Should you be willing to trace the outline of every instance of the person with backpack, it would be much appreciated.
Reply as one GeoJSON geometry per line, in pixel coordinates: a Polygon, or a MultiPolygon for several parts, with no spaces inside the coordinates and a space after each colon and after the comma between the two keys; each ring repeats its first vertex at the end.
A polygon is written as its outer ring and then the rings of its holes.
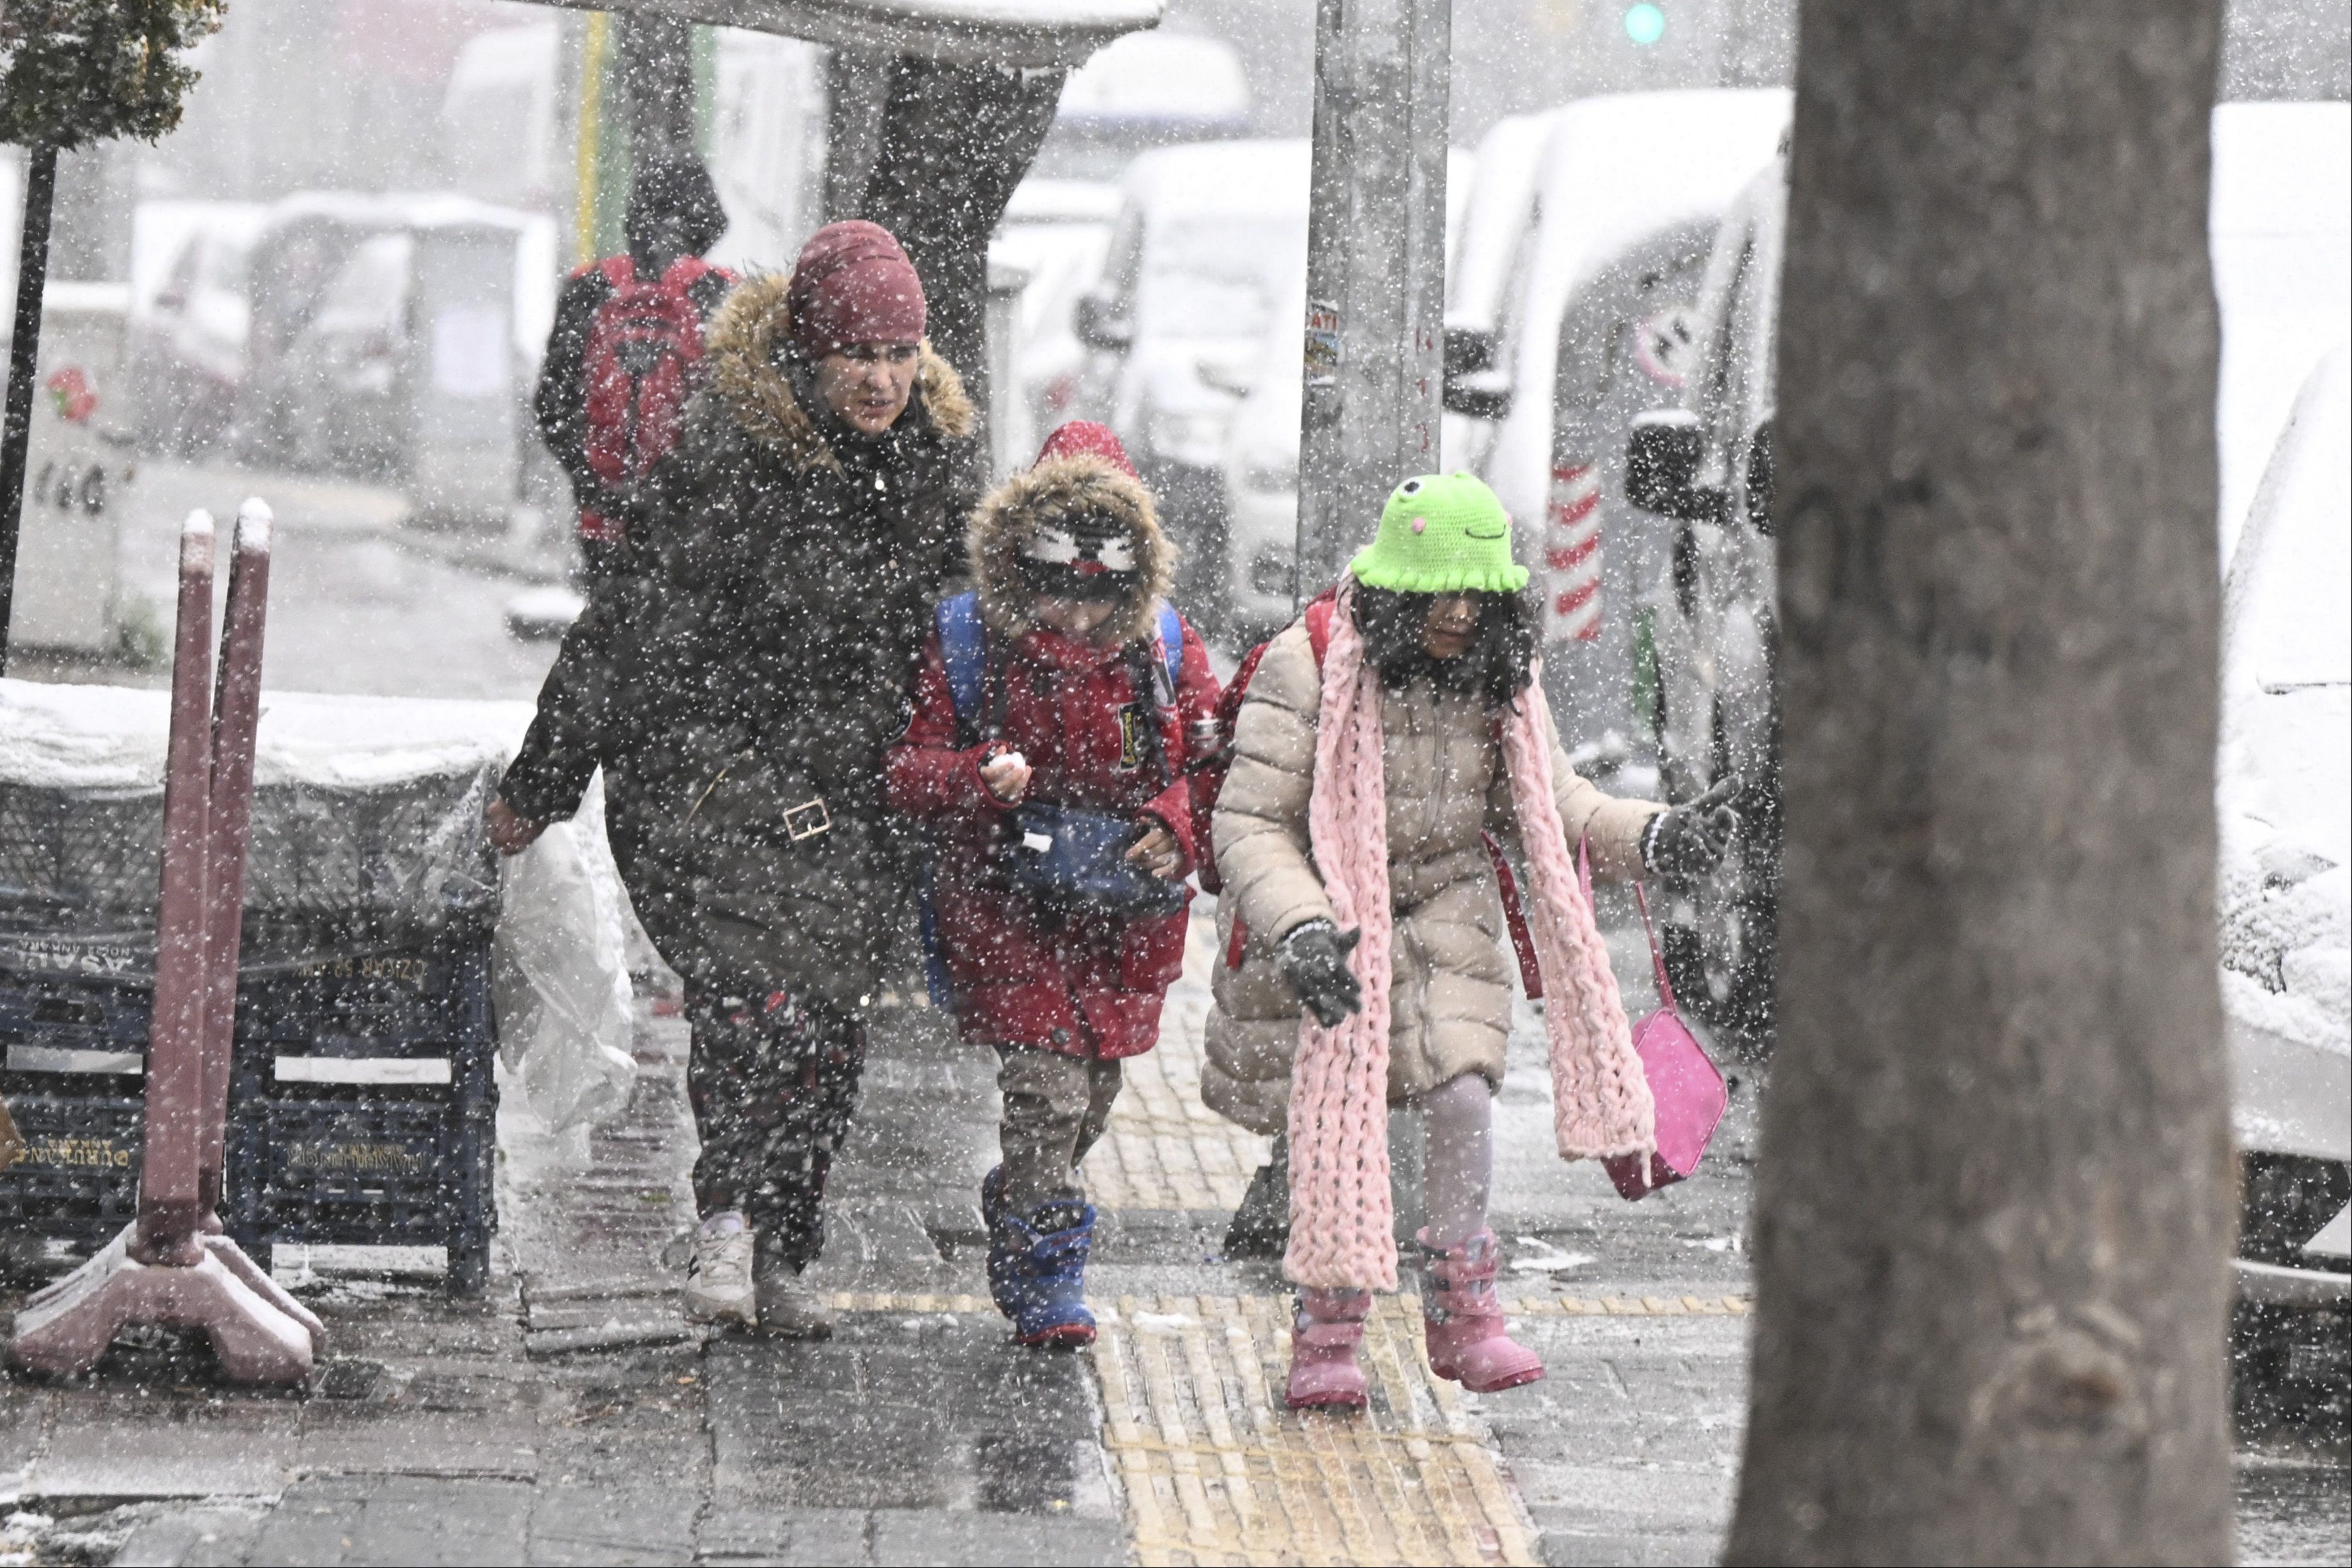
{"type": "Polygon", "coordinates": [[[1580,845],[1604,877],[1699,873],[1723,856],[1738,827],[1725,786],[1684,807],[1611,798],[1575,774],[1560,747],[1536,671],[1538,612],[1524,595],[1529,573],[1511,559],[1511,523],[1493,492],[1471,475],[1408,478],[1387,500],[1373,544],[1357,556],[1339,586],[1257,653],[1234,718],[1230,764],[1213,811],[1223,961],[1213,973],[1203,1100],[1253,1132],[1288,1134],[1291,1223],[1284,1270],[1299,1290],[1286,1397],[1293,1407],[1362,1408],[1368,1390],[1356,1357],[1372,1291],[1396,1288],[1382,1101],[1422,1112],[1425,1142],[1422,1295],[1431,1369],[1481,1393],[1541,1378],[1538,1356],[1508,1339],[1496,1291],[1498,1244],[1486,1221],[1491,1170],[1491,1099],[1504,1077],[1512,979],[1504,954],[1507,849],[1518,850],[1528,873],[1528,961],[1544,990],[1562,1155],[1603,1160],[1652,1147],[1654,1103],[1576,866],[1580,845]]]}
{"type": "Polygon", "coordinates": [[[928,828],[936,847],[927,885],[937,998],[951,1009],[965,1040],[994,1048],[1000,1058],[1002,1162],[982,1184],[992,1294],[1024,1346],[1084,1345],[1096,1333],[1084,1300],[1084,1273],[1095,1222],[1076,1166],[1106,1131],[1125,1060],[1153,1049],[1164,995],[1182,967],[1194,839],[1186,737],[1213,715],[1219,689],[1202,641],[1165,601],[1176,556],[1123,449],[1107,427],[1075,422],[1054,432],[1032,468],[1000,484],[972,517],[968,546],[972,591],[941,603],[914,681],[912,722],[887,758],[890,803],[928,828]]]}
{"type": "Polygon", "coordinates": [[[488,811],[491,841],[510,854],[576,809],[601,766],[608,836],[636,914],[664,958],[683,980],[691,1039],[687,1087],[701,1145],[692,1179],[699,1218],[684,1300],[694,1320],[803,1338],[830,1333],[830,1315],[803,1273],[824,1249],[823,1194],[856,1099],[867,1029],[912,909],[917,862],[882,797],[883,752],[905,729],[907,685],[940,593],[961,569],[963,524],[976,497],[975,412],[954,369],[928,347],[922,281],[893,235],[873,223],[843,222],[814,234],[788,275],[756,275],[737,285],[712,317],[676,445],[656,463],[623,545],[626,557],[567,635],[530,727],[488,811]]]}
{"type": "Polygon", "coordinates": [[[541,436],[569,478],[578,510],[578,536],[585,575],[593,584],[623,559],[620,544],[639,505],[637,488],[677,440],[683,411],[703,351],[703,325],[736,278],[702,257],[727,230],[728,219],[706,167],[690,155],[658,152],[634,171],[624,222],[626,251],[580,267],[564,279],[532,403],[541,436]]]}

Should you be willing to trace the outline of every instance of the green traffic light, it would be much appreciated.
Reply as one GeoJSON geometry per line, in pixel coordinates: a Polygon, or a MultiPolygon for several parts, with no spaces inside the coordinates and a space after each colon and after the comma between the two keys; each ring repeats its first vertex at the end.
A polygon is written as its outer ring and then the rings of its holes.
{"type": "Polygon", "coordinates": [[[1645,2],[1633,5],[1624,13],[1622,24],[1627,36],[1636,45],[1646,46],[1658,43],[1666,29],[1666,16],[1661,5],[1645,2]]]}

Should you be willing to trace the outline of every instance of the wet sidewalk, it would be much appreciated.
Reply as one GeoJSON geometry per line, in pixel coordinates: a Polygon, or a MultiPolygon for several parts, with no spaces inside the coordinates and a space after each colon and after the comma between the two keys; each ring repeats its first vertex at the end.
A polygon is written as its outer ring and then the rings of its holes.
{"type": "Polygon", "coordinates": [[[678,1311],[678,1236],[691,1218],[683,1020],[641,1007],[638,1092],[625,1119],[591,1134],[551,1138],[511,1108],[501,1117],[499,1266],[484,1301],[449,1302],[427,1281],[326,1280],[305,1292],[330,1326],[330,1350],[310,1391],[278,1396],[212,1386],[166,1345],[126,1350],[94,1381],[0,1389],[0,1469],[16,1498],[8,1542],[47,1557],[128,1563],[1444,1562],[1698,1561],[1710,1557],[1727,1506],[1740,1402],[1742,1166],[1735,1140],[1716,1176],[1635,1209],[1549,1156],[1548,1086],[1534,1030],[1522,1029],[1503,1102],[1498,1217],[1514,1255],[1507,1292],[1553,1368],[1549,1383],[1483,1401],[1427,1375],[1411,1300],[1384,1302],[1370,1334],[1375,1407],[1361,1420],[1291,1416],[1277,1402],[1287,1351],[1285,1296],[1275,1265],[1219,1257],[1226,1218],[1266,1147],[1203,1111],[1197,1090],[1209,946],[1205,921],[1158,1052],[1134,1065],[1110,1134],[1088,1166],[1104,1223],[1091,1284],[1104,1333],[1087,1354],[1024,1353],[986,1301],[976,1183],[994,1159],[993,1061],[954,1041],[938,1014],[909,1006],[880,1017],[856,1124],[835,1174],[827,1255],[814,1275],[841,1312],[833,1340],[806,1345],[690,1331],[678,1311]]]}

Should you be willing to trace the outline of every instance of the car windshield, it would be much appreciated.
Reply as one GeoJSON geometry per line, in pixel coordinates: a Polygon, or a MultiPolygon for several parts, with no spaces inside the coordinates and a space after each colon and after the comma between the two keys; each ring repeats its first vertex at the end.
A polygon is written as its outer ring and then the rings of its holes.
{"type": "Polygon", "coordinates": [[[1228,338],[1257,340],[1265,332],[1273,308],[1290,275],[1303,266],[1307,225],[1303,215],[1212,217],[1156,224],[1145,250],[1143,274],[1138,292],[1139,329],[1145,337],[1172,339],[1228,338]]]}

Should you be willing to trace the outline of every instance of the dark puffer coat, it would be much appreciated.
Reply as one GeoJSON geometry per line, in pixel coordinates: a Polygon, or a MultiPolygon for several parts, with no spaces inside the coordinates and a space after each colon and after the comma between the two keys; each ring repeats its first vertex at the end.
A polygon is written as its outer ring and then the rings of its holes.
{"type": "Polygon", "coordinates": [[[972,408],[953,369],[925,347],[913,401],[889,434],[866,438],[823,409],[806,368],[787,357],[786,276],[747,279],[728,296],[706,331],[706,385],[688,404],[679,442],[651,476],[646,517],[625,564],[568,634],[530,730],[501,788],[509,806],[532,821],[570,815],[597,765],[606,768],[608,827],[639,915],[670,963],[695,984],[714,990],[793,989],[850,1006],[878,990],[913,878],[881,799],[881,753],[906,727],[908,681],[937,599],[961,567],[963,520],[973,501],[972,408]]]}
{"type": "MultiPolygon", "coordinates": [[[[1147,663],[1174,553],[1154,521],[1148,492],[1099,456],[1086,455],[1045,463],[1001,485],[973,518],[971,554],[1003,710],[1002,739],[1034,768],[1026,799],[1164,824],[1190,862],[1195,852],[1190,781],[1183,768],[1188,726],[1213,714],[1220,689],[1200,639],[1186,624],[1173,701],[1161,706],[1147,663]],[[1013,557],[1029,528],[1081,512],[1118,520],[1137,544],[1140,570],[1099,639],[1076,639],[1034,624],[1013,557]],[[1159,746],[1145,742],[1156,719],[1159,746]]],[[[938,845],[931,895],[962,1033],[979,1043],[1026,1045],[1088,1058],[1118,1059],[1148,1051],[1156,1042],[1163,997],[1183,964],[1187,911],[1129,920],[1046,908],[1010,888],[999,853],[1013,835],[1013,810],[986,789],[978,771],[991,747],[963,745],[936,632],[926,642],[908,736],[889,751],[887,779],[892,804],[928,825],[938,845]]]]}

